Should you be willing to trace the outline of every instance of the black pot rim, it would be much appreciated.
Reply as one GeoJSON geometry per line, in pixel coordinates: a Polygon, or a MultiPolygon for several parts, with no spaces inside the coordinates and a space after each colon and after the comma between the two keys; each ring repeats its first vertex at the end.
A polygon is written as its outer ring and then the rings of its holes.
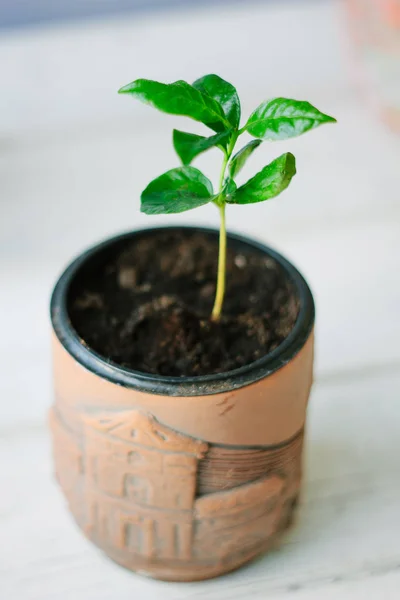
{"type": "Polygon", "coordinates": [[[253,383],[269,376],[290,362],[306,343],[314,324],[315,316],[315,306],[310,288],[301,274],[289,261],[276,251],[261,243],[237,234],[229,233],[228,237],[231,242],[237,242],[262,252],[277,261],[295,286],[300,302],[299,314],[293,329],[284,341],[270,353],[249,364],[228,372],[202,376],[182,377],[159,376],[125,368],[103,357],[84,344],[70,322],[67,307],[67,298],[69,287],[80,268],[98,252],[124,240],[130,240],[138,236],[149,235],[163,231],[183,230],[218,235],[218,230],[210,228],[186,226],[168,226],[166,227],[143,228],[115,236],[97,244],[85,251],[69,264],[56,283],[51,299],[50,312],[54,332],[64,348],[77,362],[91,372],[115,384],[153,394],[171,396],[200,396],[228,392],[253,383]]]}

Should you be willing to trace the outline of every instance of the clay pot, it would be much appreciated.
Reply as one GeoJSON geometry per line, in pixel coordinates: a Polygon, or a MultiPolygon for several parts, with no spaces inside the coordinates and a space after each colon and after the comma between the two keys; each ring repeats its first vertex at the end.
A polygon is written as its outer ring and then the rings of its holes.
{"type": "MultiPolygon", "coordinates": [[[[231,571],[269,548],[291,521],[299,495],[303,438],[307,404],[312,381],[314,304],[309,288],[300,274],[286,259],[267,247],[238,236],[230,235],[230,243],[240,248],[249,247],[278,261],[294,285],[300,300],[300,312],[292,332],[278,348],[252,364],[224,374],[187,378],[160,377],[127,370],[109,362],[88,348],[73,329],[68,316],[68,297],[77,274],[88,261],[101,261],[114,246],[158,231],[149,229],[111,239],[82,254],[67,268],[56,285],[51,302],[55,391],[55,402],[50,414],[56,474],[75,520],[87,536],[117,562],[139,573],[166,580],[189,581],[209,578],[231,571]]],[[[210,236],[218,233],[207,229],[210,236]]]]}

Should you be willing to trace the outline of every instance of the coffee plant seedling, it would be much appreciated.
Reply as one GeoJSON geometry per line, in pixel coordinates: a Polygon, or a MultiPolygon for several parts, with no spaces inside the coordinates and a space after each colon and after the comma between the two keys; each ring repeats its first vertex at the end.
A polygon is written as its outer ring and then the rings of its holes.
{"type": "Polygon", "coordinates": [[[200,122],[213,131],[213,135],[207,137],[178,130],[173,130],[173,144],[183,166],[172,169],[153,180],[141,194],[141,211],[149,215],[178,213],[202,206],[211,202],[218,207],[220,215],[219,250],[217,280],[215,300],[211,316],[212,320],[219,320],[224,300],[226,272],[226,228],[225,215],[226,205],[257,203],[274,198],[287,188],[296,171],[295,158],[290,152],[283,154],[274,160],[241,186],[237,187],[235,179],[250,155],[265,141],[283,140],[298,136],[325,123],[336,122],[334,118],[321,112],[308,102],[279,97],[268,100],[258,106],[244,125],[240,128],[241,108],[239,98],[235,87],[215,74],[208,74],[190,84],[182,80],[169,84],[143,79],[136,80],[119,89],[119,93],[128,94],[166,113],[189,117],[200,122]],[[211,181],[198,169],[190,165],[196,157],[214,146],[222,150],[223,156],[218,188],[215,192],[211,181]],[[233,154],[238,138],[246,132],[255,138],[233,154]]]}

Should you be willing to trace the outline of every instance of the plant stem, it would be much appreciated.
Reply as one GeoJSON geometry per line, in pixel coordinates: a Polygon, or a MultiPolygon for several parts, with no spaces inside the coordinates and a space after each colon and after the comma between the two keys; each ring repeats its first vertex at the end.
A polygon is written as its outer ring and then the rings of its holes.
{"type": "Polygon", "coordinates": [[[220,198],[219,201],[218,206],[220,213],[219,249],[218,262],[218,270],[217,277],[216,294],[213,308],[211,318],[214,321],[218,321],[220,317],[225,293],[226,265],[226,230],[225,207],[225,199],[222,194],[223,187],[226,168],[230,156],[231,150],[229,149],[224,158],[221,171],[219,185],[220,198]]]}
{"type": "Polygon", "coordinates": [[[220,319],[225,293],[226,269],[226,261],[227,239],[226,228],[225,209],[226,203],[223,191],[226,168],[237,140],[239,134],[237,131],[233,136],[225,154],[220,175],[219,188],[219,196],[216,202],[220,212],[219,250],[218,263],[217,283],[216,288],[216,294],[213,308],[211,318],[214,322],[220,319]]]}
{"type": "Polygon", "coordinates": [[[226,168],[229,158],[229,154],[225,154],[220,175],[219,186],[219,193],[221,194],[223,188],[225,173],[226,168]]]}
{"type": "Polygon", "coordinates": [[[220,317],[225,293],[226,265],[226,233],[225,210],[225,201],[219,206],[220,216],[219,249],[217,283],[215,301],[211,317],[212,321],[218,321],[220,317]]]}

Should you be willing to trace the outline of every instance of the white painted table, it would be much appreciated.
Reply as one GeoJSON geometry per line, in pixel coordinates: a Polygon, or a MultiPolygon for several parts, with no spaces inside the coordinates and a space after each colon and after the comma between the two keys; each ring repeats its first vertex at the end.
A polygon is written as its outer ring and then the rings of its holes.
{"type": "MultiPolygon", "coordinates": [[[[329,1],[215,9],[195,13],[133,19],[0,36],[1,93],[0,98],[0,392],[2,400],[0,424],[0,599],[32,600],[231,599],[338,600],[397,600],[400,596],[400,368],[399,270],[400,240],[400,140],[380,126],[351,88],[347,66],[346,43],[338,4],[329,1]],[[340,122],[283,145],[265,146],[252,160],[248,174],[286,148],[298,157],[298,175],[282,199],[254,207],[232,207],[228,214],[229,226],[273,244],[295,261],[311,283],[317,302],[317,370],[309,414],[305,488],[297,523],[277,551],[228,576],[206,583],[174,585],[145,580],[115,566],[85,540],[74,526],[52,476],[46,415],[51,399],[47,302],[54,278],[71,256],[93,242],[122,229],[167,222],[164,218],[149,219],[138,212],[138,195],[149,179],[177,164],[170,143],[170,131],[180,120],[163,116],[114,94],[119,85],[140,76],[164,79],[191,78],[214,71],[238,84],[247,113],[266,96],[279,94],[308,98],[340,122]],[[207,45],[187,47],[207,29],[207,45]]],[[[173,220],[177,222],[217,224],[217,215],[208,207],[173,220]]],[[[202,158],[202,165],[213,173],[211,153],[202,158]]]]}

